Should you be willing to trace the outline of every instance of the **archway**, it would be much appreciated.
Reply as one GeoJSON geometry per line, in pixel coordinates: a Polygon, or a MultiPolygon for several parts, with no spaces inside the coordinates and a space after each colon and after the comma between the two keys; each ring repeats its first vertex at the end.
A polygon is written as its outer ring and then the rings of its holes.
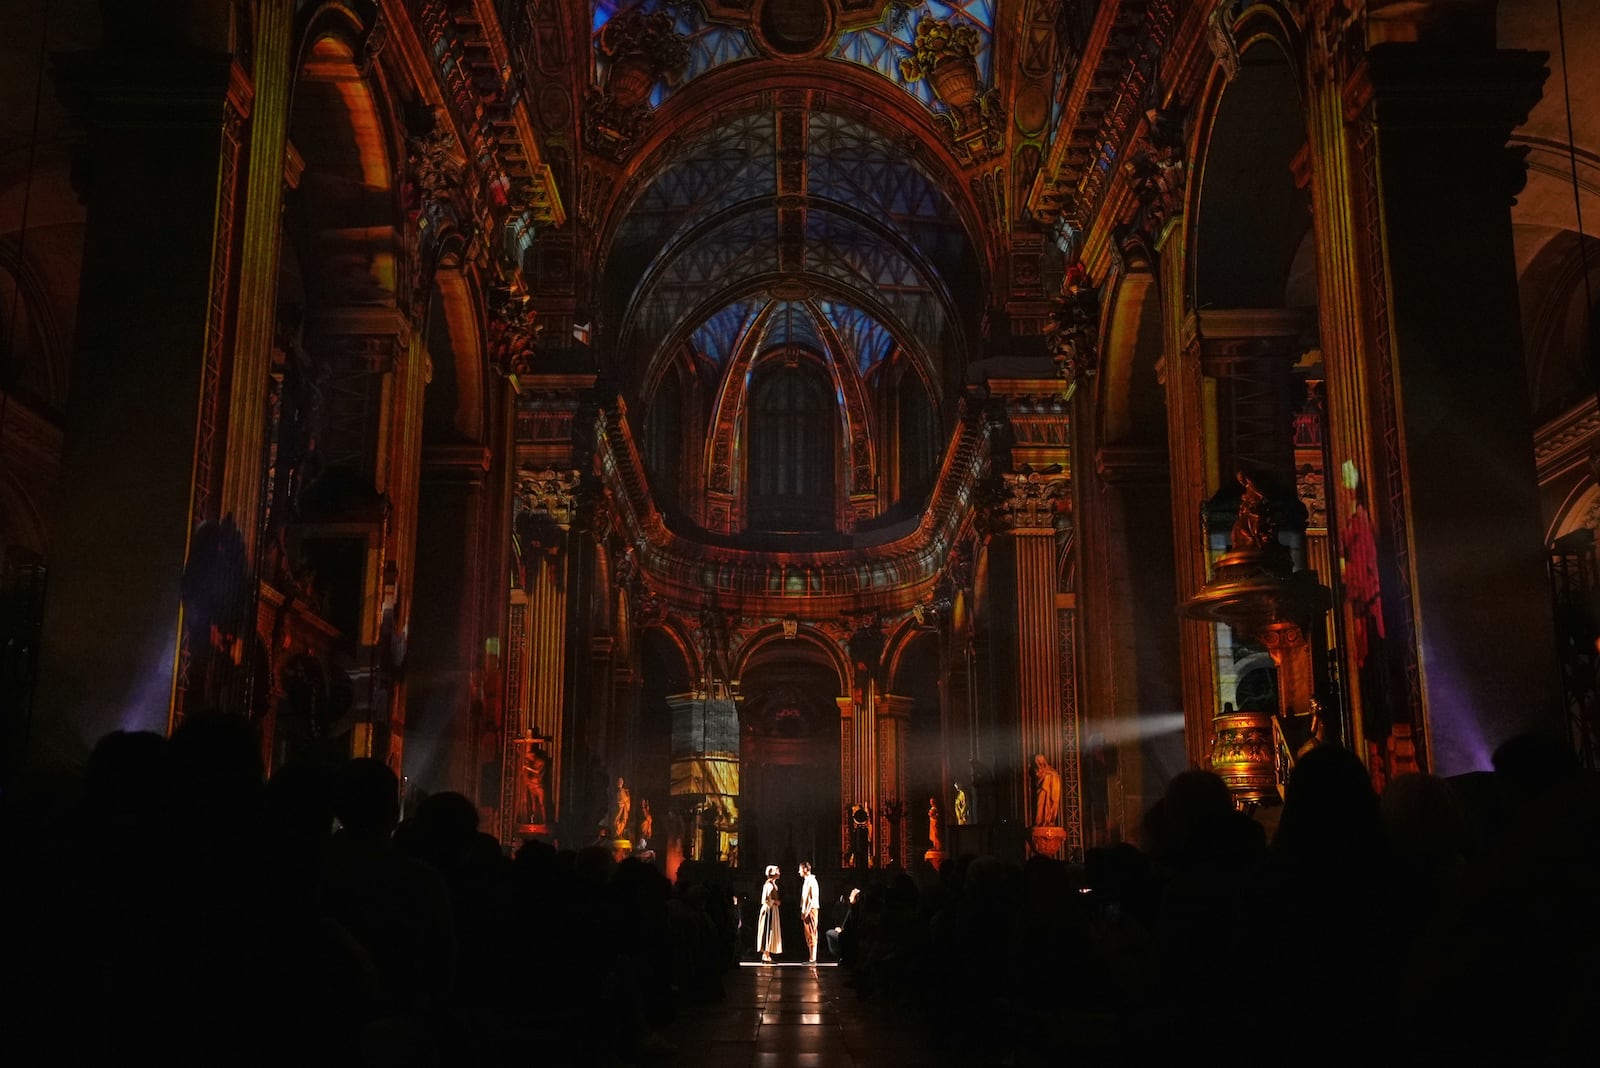
{"type": "Polygon", "coordinates": [[[423,398],[421,457],[417,510],[426,519],[417,525],[407,686],[405,771],[413,786],[433,791],[451,783],[495,784],[483,792],[485,801],[498,802],[497,761],[488,759],[484,775],[477,768],[475,729],[483,704],[478,658],[486,610],[498,602],[498,546],[490,521],[496,507],[490,491],[491,462],[484,431],[487,421],[482,385],[485,372],[474,305],[465,277],[447,263],[436,274],[424,327],[430,376],[423,398]]]}
{"type": "MultiPolygon", "coordinates": [[[[1245,45],[1233,80],[1212,82],[1220,95],[1205,127],[1188,287],[1195,309],[1195,345],[1214,405],[1215,446],[1206,477],[1204,571],[1230,549],[1243,491],[1241,472],[1264,492],[1278,542],[1292,558],[1294,569],[1315,572],[1314,583],[1337,584],[1328,508],[1330,462],[1327,447],[1307,124],[1301,97],[1301,77],[1282,41],[1262,36],[1245,45]]],[[[1239,690],[1262,649],[1260,632],[1212,625],[1210,713],[1248,705],[1261,714],[1291,716],[1297,729],[1309,721],[1309,697],[1332,701],[1325,661],[1335,641],[1332,621],[1323,613],[1312,615],[1310,630],[1288,655],[1309,658],[1284,677],[1309,680],[1307,693],[1266,700],[1260,674],[1239,690]]]]}
{"type": "Polygon", "coordinates": [[[787,873],[807,859],[819,868],[837,867],[841,858],[839,837],[841,754],[838,668],[814,641],[802,640],[768,641],[747,658],[741,673],[740,744],[741,792],[740,845],[743,866],[754,871],[776,863],[787,873]]]}

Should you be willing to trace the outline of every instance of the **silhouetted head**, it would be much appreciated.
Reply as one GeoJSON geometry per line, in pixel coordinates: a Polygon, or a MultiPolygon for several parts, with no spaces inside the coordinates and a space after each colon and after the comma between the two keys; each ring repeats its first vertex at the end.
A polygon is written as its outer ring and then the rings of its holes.
{"type": "Polygon", "coordinates": [[[442,869],[447,869],[461,862],[473,847],[479,821],[479,814],[475,805],[461,793],[445,791],[428,796],[418,807],[414,815],[397,830],[396,841],[405,851],[442,869]]]}
{"type": "Polygon", "coordinates": [[[169,784],[168,741],[162,735],[147,731],[119,731],[103,736],[90,753],[84,775],[84,802],[87,816],[94,819],[116,818],[125,822],[154,816],[167,804],[169,784]]]}
{"type": "Polygon", "coordinates": [[[281,838],[308,844],[321,841],[330,835],[335,814],[335,784],[333,772],[319,763],[291,761],[276,771],[268,782],[265,791],[265,803],[269,830],[281,838]]]}
{"type": "Polygon", "coordinates": [[[363,837],[379,837],[388,835],[399,821],[399,784],[397,776],[381,759],[361,756],[348,761],[340,771],[335,792],[335,813],[341,824],[351,834],[363,837]]]}
{"type": "Polygon", "coordinates": [[[1163,797],[1147,816],[1145,827],[1151,852],[1158,857],[1179,862],[1203,859],[1217,854],[1229,823],[1237,815],[1231,794],[1225,782],[1213,772],[1201,769],[1191,769],[1180,773],[1171,780],[1163,797]]]}
{"type": "Polygon", "coordinates": [[[1381,847],[1384,839],[1377,798],[1364,765],[1352,752],[1337,745],[1322,745],[1311,750],[1297,761],[1285,792],[1285,802],[1273,843],[1275,848],[1303,860],[1338,862],[1370,856],[1381,847]]]}
{"type": "Polygon", "coordinates": [[[1418,773],[1406,773],[1389,781],[1380,800],[1380,809],[1388,839],[1398,854],[1414,861],[1439,863],[1464,854],[1468,847],[1468,821],[1465,808],[1450,783],[1442,777],[1418,773]]]}
{"type": "Polygon", "coordinates": [[[234,825],[259,803],[264,776],[259,737],[245,718],[216,711],[202,711],[186,716],[173,733],[168,748],[176,786],[180,792],[180,804],[205,822],[234,825]]]}
{"type": "Polygon", "coordinates": [[[1573,780],[1579,776],[1580,766],[1570,746],[1566,742],[1542,733],[1530,732],[1512,737],[1494,751],[1492,762],[1497,778],[1505,784],[1518,802],[1532,801],[1551,788],[1573,780]]]}

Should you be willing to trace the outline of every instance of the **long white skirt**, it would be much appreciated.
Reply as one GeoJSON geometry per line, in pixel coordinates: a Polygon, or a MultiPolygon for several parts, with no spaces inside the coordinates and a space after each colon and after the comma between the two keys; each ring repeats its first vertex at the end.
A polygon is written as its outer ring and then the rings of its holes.
{"type": "Polygon", "coordinates": [[[757,931],[757,952],[769,954],[781,954],[782,950],[781,928],[777,908],[763,904],[759,913],[757,931]]]}

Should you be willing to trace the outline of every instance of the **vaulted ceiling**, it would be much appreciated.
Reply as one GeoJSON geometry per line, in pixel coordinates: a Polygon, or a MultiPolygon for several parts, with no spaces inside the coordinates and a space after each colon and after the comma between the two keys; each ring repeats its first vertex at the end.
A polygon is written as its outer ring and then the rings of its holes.
{"type": "MultiPolygon", "coordinates": [[[[772,344],[784,332],[806,330],[815,353],[865,376],[891,353],[904,354],[938,398],[952,393],[977,345],[995,294],[1006,292],[1011,231],[1040,229],[1026,213],[1027,193],[1044,153],[1060,75],[1053,4],[971,0],[588,0],[589,23],[550,30],[536,41],[536,62],[547,72],[558,34],[572,86],[572,159],[563,190],[589,233],[578,239],[579,302],[592,308],[598,325],[596,345],[634,395],[647,395],[664,366],[684,351],[707,370],[728,367],[740,345],[772,344]]],[[[541,101],[552,97],[539,74],[529,80],[541,101]]]]}

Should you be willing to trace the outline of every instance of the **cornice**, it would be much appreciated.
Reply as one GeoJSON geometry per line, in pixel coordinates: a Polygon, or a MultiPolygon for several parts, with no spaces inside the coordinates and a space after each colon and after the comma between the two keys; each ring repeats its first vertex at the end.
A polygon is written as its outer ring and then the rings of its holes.
{"type": "Polygon", "coordinates": [[[669,530],[651,496],[638,449],[624,412],[615,403],[600,413],[596,438],[596,467],[625,539],[635,547],[642,580],[649,589],[679,611],[696,611],[709,594],[717,597],[722,609],[753,616],[793,616],[811,621],[869,608],[884,612],[907,611],[930,594],[943,575],[952,552],[970,526],[987,475],[998,424],[992,412],[979,405],[964,405],[958,430],[945,455],[931,501],[914,531],[876,545],[806,552],[751,550],[703,544],[669,530]]]}
{"type": "Polygon", "coordinates": [[[1534,447],[1537,475],[1541,482],[1547,481],[1577,462],[1586,463],[1600,436],[1600,403],[1593,395],[1542,424],[1535,430],[1534,447]]]}

